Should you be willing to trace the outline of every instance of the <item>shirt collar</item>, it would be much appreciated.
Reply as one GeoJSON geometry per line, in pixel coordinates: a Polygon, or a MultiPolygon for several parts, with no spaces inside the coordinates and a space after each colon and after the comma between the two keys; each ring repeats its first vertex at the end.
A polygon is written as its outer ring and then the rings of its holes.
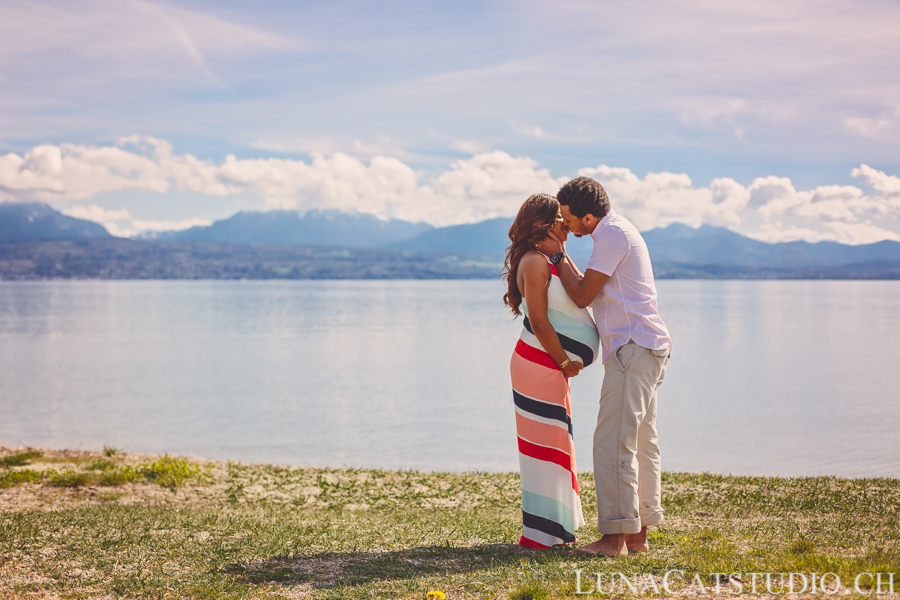
{"type": "Polygon", "coordinates": [[[610,209],[608,213],[602,218],[591,234],[591,238],[596,238],[599,234],[602,228],[607,224],[611,217],[616,216],[615,210],[610,209]]]}

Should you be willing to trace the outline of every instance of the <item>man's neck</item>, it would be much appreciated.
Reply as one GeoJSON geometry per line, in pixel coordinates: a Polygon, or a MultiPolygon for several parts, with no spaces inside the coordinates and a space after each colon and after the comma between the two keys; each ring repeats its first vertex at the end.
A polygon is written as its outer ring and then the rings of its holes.
{"type": "Polygon", "coordinates": [[[595,220],[591,223],[587,225],[589,231],[588,235],[592,235],[596,229],[605,219],[613,213],[612,208],[604,217],[598,218],[595,217],[595,220]]]}

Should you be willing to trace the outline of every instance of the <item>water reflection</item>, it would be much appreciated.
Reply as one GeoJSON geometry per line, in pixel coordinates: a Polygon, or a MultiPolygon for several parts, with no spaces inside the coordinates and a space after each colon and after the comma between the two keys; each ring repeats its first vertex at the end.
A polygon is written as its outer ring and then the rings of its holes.
{"type": "MultiPolygon", "coordinates": [[[[511,320],[499,302],[503,287],[494,281],[220,282],[0,282],[0,443],[96,448],[107,442],[132,451],[169,452],[220,458],[312,465],[468,470],[514,470],[518,466],[507,367],[521,323],[511,320]]],[[[677,344],[661,394],[659,422],[665,469],[762,474],[900,475],[900,441],[891,431],[900,416],[900,372],[890,366],[892,345],[900,333],[900,282],[763,282],[661,281],[660,308],[677,344]]],[[[590,443],[603,367],[596,366],[573,380],[576,446],[581,470],[590,468],[590,443]]]]}

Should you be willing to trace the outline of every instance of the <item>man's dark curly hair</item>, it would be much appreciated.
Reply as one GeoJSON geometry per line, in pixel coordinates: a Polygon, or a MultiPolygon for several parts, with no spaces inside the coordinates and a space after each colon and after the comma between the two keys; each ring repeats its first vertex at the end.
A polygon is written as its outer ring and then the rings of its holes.
{"type": "Polygon", "coordinates": [[[574,179],[563,185],[556,195],[559,204],[567,206],[570,212],[575,216],[581,218],[589,214],[601,219],[610,212],[610,204],[608,196],[602,185],[597,180],[582,176],[574,179]]]}

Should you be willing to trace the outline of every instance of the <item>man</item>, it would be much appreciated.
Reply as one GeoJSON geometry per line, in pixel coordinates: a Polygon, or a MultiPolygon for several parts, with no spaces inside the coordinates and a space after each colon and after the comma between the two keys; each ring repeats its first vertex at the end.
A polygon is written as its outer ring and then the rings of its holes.
{"type": "Polygon", "coordinates": [[[602,343],[602,355],[605,371],[593,444],[594,477],[597,491],[599,540],[581,548],[575,552],[619,556],[627,555],[629,550],[648,551],[647,528],[662,521],[660,456],[656,431],[657,389],[663,380],[672,344],[666,327],[658,313],[656,290],[647,245],[634,225],[611,210],[608,196],[600,183],[587,177],[579,177],[562,186],[557,196],[567,228],[576,236],[591,235],[594,242],[592,256],[583,275],[565,253],[565,247],[558,240],[547,238],[538,244],[538,249],[555,261],[560,278],[567,292],[579,307],[591,305],[602,343]]]}

